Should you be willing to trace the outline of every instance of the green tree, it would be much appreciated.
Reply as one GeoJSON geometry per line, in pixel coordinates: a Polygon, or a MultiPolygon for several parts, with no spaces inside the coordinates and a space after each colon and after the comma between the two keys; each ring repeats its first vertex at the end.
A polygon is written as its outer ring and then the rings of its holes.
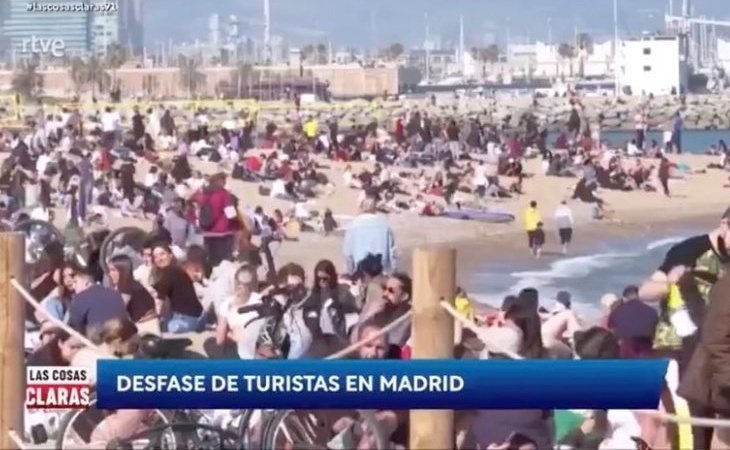
{"type": "Polygon", "coordinates": [[[573,46],[567,43],[561,43],[558,48],[558,52],[559,56],[565,59],[571,59],[575,57],[575,50],[573,46]]]}
{"type": "Polygon", "coordinates": [[[85,68],[85,79],[86,83],[91,85],[92,89],[92,96],[96,97],[97,91],[102,92],[109,86],[111,80],[102,61],[96,56],[92,56],[86,61],[85,68]]]}
{"type": "Polygon", "coordinates": [[[561,43],[558,48],[558,54],[561,58],[569,60],[569,76],[572,77],[573,75],[573,59],[577,56],[576,53],[575,47],[569,44],[565,43],[561,43]]]}
{"type": "Polygon", "coordinates": [[[144,76],[143,80],[143,89],[147,97],[149,98],[153,97],[154,91],[155,93],[159,86],[157,76],[149,74],[144,76]]]}
{"type": "Polygon", "coordinates": [[[117,70],[127,62],[128,58],[128,50],[118,44],[113,44],[107,50],[104,65],[111,70],[112,76],[112,85],[115,90],[118,86],[117,70]]]}
{"type": "Polygon", "coordinates": [[[193,98],[197,93],[200,86],[204,82],[206,77],[200,70],[200,61],[194,58],[183,56],[185,55],[180,55],[178,59],[178,67],[180,71],[180,83],[187,89],[189,98],[193,98]]]}
{"type": "Polygon", "coordinates": [[[86,77],[86,65],[82,58],[77,56],[68,61],[67,66],[69,71],[69,75],[74,86],[74,91],[76,96],[79,96],[87,82],[86,77]]]}
{"type": "Polygon", "coordinates": [[[312,58],[316,51],[314,45],[310,44],[301,49],[301,56],[303,61],[311,62],[311,58],[312,58]]]}
{"type": "Polygon", "coordinates": [[[594,48],[594,42],[592,36],[587,33],[578,33],[577,40],[576,44],[579,50],[584,50],[588,55],[593,54],[594,48]]]}
{"type": "Polygon", "coordinates": [[[27,99],[34,99],[42,95],[43,85],[43,80],[42,76],[39,72],[39,68],[40,64],[38,58],[34,56],[32,59],[24,60],[16,67],[16,71],[11,83],[12,90],[27,99]]]}
{"type": "Polygon", "coordinates": [[[322,43],[321,43],[317,45],[316,50],[316,58],[315,60],[317,64],[327,64],[329,61],[328,50],[327,46],[322,43]]]}
{"type": "Polygon", "coordinates": [[[495,63],[499,61],[500,53],[499,47],[494,44],[487,47],[473,47],[471,50],[471,54],[474,59],[483,63],[495,63]]]}
{"type": "Polygon", "coordinates": [[[405,51],[404,46],[400,43],[393,43],[385,49],[384,55],[387,60],[393,61],[398,59],[405,51]]]}
{"type": "MultiPolygon", "coordinates": [[[[244,62],[239,64],[237,68],[236,81],[235,79],[236,86],[237,98],[241,98],[242,88],[244,84],[248,87],[249,82],[254,70],[253,65],[244,62]]],[[[250,93],[247,94],[250,95],[250,93]]]]}

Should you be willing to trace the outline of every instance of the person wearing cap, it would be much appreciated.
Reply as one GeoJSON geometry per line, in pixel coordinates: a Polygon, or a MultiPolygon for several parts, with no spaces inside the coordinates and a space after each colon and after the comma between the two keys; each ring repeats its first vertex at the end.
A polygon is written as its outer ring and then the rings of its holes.
{"type": "MultiPolygon", "coordinates": [[[[710,293],[717,281],[724,276],[730,257],[727,246],[730,241],[730,208],[724,212],[716,228],[708,233],[691,237],[672,246],[666,254],[663,262],[647,281],[643,283],[639,290],[639,297],[645,302],[663,302],[661,306],[663,313],[657,325],[654,337],[654,349],[661,354],[676,358],[679,364],[681,379],[690,362],[701,333],[699,329],[706,318],[707,305],[710,300],[710,293]]],[[[693,428],[694,448],[711,448],[705,428],[693,428]]],[[[705,417],[713,413],[704,403],[690,400],[689,404],[691,415],[705,417]]],[[[730,334],[726,328],[725,333],[730,334]]]]}

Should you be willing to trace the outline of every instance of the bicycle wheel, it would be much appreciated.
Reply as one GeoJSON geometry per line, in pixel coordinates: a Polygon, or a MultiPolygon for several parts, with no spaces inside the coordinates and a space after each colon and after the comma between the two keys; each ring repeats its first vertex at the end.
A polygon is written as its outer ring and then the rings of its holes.
{"type": "Polygon", "coordinates": [[[260,449],[266,424],[275,411],[269,410],[248,409],[242,411],[241,416],[237,419],[239,420],[237,429],[240,439],[239,450],[243,450],[260,449]]]}
{"type": "Polygon", "coordinates": [[[13,231],[19,232],[26,235],[26,263],[33,264],[38,262],[47,248],[54,244],[65,250],[64,235],[54,226],[48,222],[33,219],[29,219],[18,223],[14,226],[13,231]]]}
{"type": "MultiPolygon", "coordinates": [[[[336,435],[332,429],[334,422],[328,419],[328,412],[308,411],[279,410],[265,423],[261,449],[265,450],[286,449],[304,450],[328,448],[330,442],[336,435]]],[[[387,441],[378,422],[377,422],[373,411],[365,410],[357,410],[359,430],[366,428],[373,434],[376,450],[385,450],[387,446],[387,441]]]]}
{"type": "Polygon", "coordinates": [[[106,273],[107,267],[107,261],[119,250],[125,247],[129,247],[135,252],[139,254],[139,258],[141,259],[144,244],[149,234],[140,228],[134,227],[123,227],[114,230],[106,237],[101,245],[100,252],[100,264],[106,273]]]}
{"type": "MultiPolygon", "coordinates": [[[[67,450],[83,448],[104,448],[109,442],[92,442],[93,431],[109,416],[114,412],[96,409],[96,397],[91,397],[89,405],[86,409],[71,411],[64,416],[61,421],[56,442],[56,450],[67,450]]],[[[140,431],[146,429],[156,429],[157,431],[150,436],[146,436],[143,432],[138,432],[134,436],[142,436],[138,439],[130,440],[128,448],[136,449],[143,448],[177,449],[177,439],[171,428],[171,424],[167,414],[158,409],[148,411],[148,415],[143,419],[140,425],[140,431]]]]}

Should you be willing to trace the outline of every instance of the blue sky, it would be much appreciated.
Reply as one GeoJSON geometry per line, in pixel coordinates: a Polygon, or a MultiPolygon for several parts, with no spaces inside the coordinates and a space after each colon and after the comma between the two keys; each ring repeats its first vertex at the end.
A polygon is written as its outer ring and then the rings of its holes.
{"type": "MultiPolygon", "coordinates": [[[[272,13],[272,33],[283,35],[302,46],[311,43],[331,41],[344,46],[383,47],[393,42],[401,42],[408,47],[421,43],[425,35],[425,15],[428,15],[431,33],[441,37],[444,42],[457,40],[459,15],[464,15],[467,40],[470,45],[478,45],[495,36],[503,42],[509,33],[512,40],[534,38],[547,39],[549,18],[555,40],[569,40],[577,28],[597,36],[610,36],[613,32],[613,0],[270,0],[272,13]]],[[[242,19],[244,32],[247,28],[256,34],[261,32],[263,0],[145,0],[147,40],[151,43],[157,40],[175,39],[206,38],[208,16],[215,12],[224,15],[235,13],[242,19]]],[[[663,15],[667,8],[668,0],[619,0],[619,27],[622,34],[633,35],[661,29],[663,15]]],[[[728,0],[693,0],[695,12],[711,17],[730,19],[728,0]]],[[[674,0],[675,8],[679,9],[682,0],[674,0]]]]}

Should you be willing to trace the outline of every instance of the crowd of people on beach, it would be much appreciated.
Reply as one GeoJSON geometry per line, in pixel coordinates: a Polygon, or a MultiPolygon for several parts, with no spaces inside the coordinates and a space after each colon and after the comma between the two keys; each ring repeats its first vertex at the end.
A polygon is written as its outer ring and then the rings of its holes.
{"type": "MultiPolygon", "coordinates": [[[[608,149],[581,118],[577,101],[570,121],[555,143],[547,143],[547,129],[526,113],[518,130],[472,118],[442,120],[414,110],[392,124],[341,126],[336,119],[295,111],[288,123],[260,123],[255,114],[227,115],[214,124],[216,113],[202,109],[187,115],[158,106],[144,112],[136,107],[128,118],[112,106],[89,115],[77,109],[38,115],[23,132],[5,133],[2,143],[8,155],[0,169],[0,211],[7,226],[53,223],[59,211],[65,214],[62,240],[46,242],[31,266],[30,292],[43,308],[27,310],[27,364],[93,367],[100,357],[136,357],[158,344],[148,336],[194,336],[204,341],[200,349],[179,354],[189,358],[292,359],[323,358],[359,343],[346,357],[365,359],[409,359],[410,345],[411,278],[402,269],[388,215],[409,211],[425,216],[463,217],[489,211],[488,200],[523,195],[523,184],[531,176],[522,169],[525,158],[542,158],[545,175],[576,178],[574,193],[554,213],[561,251],[568,253],[575,225],[569,201],[589,203],[596,221],[611,218],[611,210],[600,194],[601,189],[657,191],[670,195],[668,179],[688,173],[688,168],[669,161],[667,150],[643,141],[643,127],[625,149],[608,149]],[[312,268],[276,260],[272,248],[296,239],[303,231],[343,236],[342,261],[321,260],[312,268]],[[342,186],[359,191],[358,214],[345,228],[331,210],[310,211],[308,200],[325,197],[342,186]],[[254,198],[239,198],[226,186],[229,178],[258,184],[258,195],[290,201],[290,210],[264,210],[254,198]],[[143,227],[143,238],[131,231],[107,253],[103,244],[121,219],[143,227]],[[347,164],[340,180],[330,180],[323,170],[335,161],[347,164]],[[88,337],[98,348],[85,347],[68,329],[88,337]]],[[[722,302],[730,278],[723,277],[730,237],[730,211],[724,214],[717,229],[675,245],[650,280],[600,299],[606,312],[600,324],[587,324],[573,311],[571,293],[560,291],[549,309],[537,290],[528,288],[507,297],[499,307],[476,304],[460,289],[456,299],[457,310],[484,331],[478,336],[466,330],[454,350],[458,358],[569,358],[594,359],[670,357],[680,364],[680,394],[688,401],[693,416],[728,418],[730,403],[724,378],[728,349],[726,312],[722,302]]],[[[458,411],[455,448],[529,449],[566,448],[584,449],[669,448],[680,440],[676,427],[636,411],[458,411]]],[[[374,432],[343,412],[336,416],[321,448],[375,448],[374,432]]],[[[131,410],[108,415],[87,435],[86,443],[129,438],[142,426],[146,412],[131,410]]],[[[407,448],[408,415],[401,411],[377,411],[376,420],[393,448],[407,448]]],[[[522,217],[531,253],[540,258],[546,238],[538,203],[530,202],[522,217]]],[[[730,446],[725,429],[693,428],[693,448],[710,448],[711,439],[730,446]]],[[[676,123],[674,149],[681,151],[681,119],[676,123]]],[[[661,409],[676,413],[674,405],[663,396],[661,409]]]]}

